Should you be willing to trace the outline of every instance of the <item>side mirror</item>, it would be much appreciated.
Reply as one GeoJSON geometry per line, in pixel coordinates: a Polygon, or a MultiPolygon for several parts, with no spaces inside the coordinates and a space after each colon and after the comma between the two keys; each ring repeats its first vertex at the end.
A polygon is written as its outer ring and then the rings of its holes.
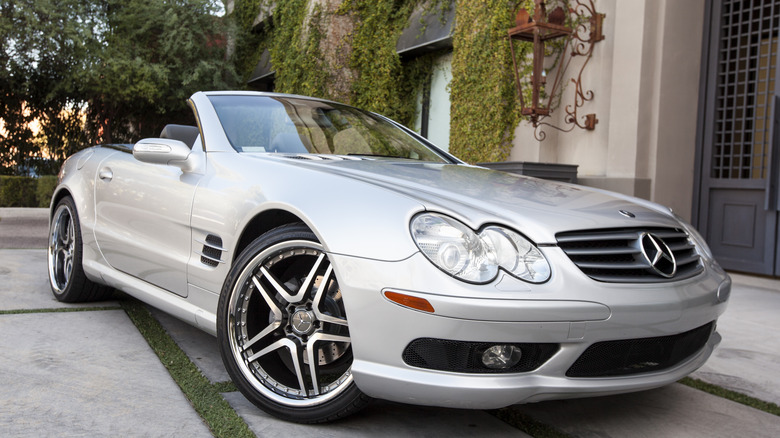
{"type": "Polygon", "coordinates": [[[183,142],[175,139],[150,138],[138,141],[133,148],[133,155],[135,159],[142,162],[175,166],[180,168],[184,171],[190,170],[191,164],[187,160],[192,152],[190,148],[183,142]]]}

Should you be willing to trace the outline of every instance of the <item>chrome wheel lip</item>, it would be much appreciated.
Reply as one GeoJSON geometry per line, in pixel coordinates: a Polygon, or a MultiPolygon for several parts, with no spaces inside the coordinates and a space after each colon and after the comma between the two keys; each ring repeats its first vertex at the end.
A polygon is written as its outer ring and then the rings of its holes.
{"type": "MultiPolygon", "coordinates": [[[[242,375],[251,386],[265,397],[280,404],[292,407],[310,407],[320,405],[332,400],[348,388],[353,379],[350,366],[340,377],[322,390],[318,388],[313,395],[298,391],[288,391],[290,397],[284,396],[285,390],[273,390],[265,385],[251,368],[251,363],[244,353],[244,348],[239,344],[238,319],[237,314],[243,310],[238,308],[239,302],[247,285],[254,282],[254,273],[259,271],[266,262],[284,252],[293,249],[315,250],[323,257],[327,258],[323,247],[318,243],[308,240],[289,240],[271,246],[256,254],[243,269],[233,287],[229,299],[228,316],[225,321],[231,354],[242,375]]],[[[295,337],[299,341],[301,336],[293,332],[292,335],[279,340],[263,350],[283,348],[295,349],[296,341],[291,340],[295,337]]],[[[272,309],[270,318],[277,321],[268,323],[272,330],[284,330],[285,326],[279,319],[285,309],[272,309]]],[[[331,335],[317,329],[308,333],[307,338],[313,345],[317,342],[331,340],[331,335]]],[[[313,310],[312,315],[321,318],[317,321],[331,322],[333,318],[313,310]]],[[[293,364],[300,374],[300,368],[309,367],[304,363],[293,360],[293,364]]],[[[314,349],[307,349],[306,353],[310,364],[314,359],[314,349]]],[[[301,303],[287,302],[295,307],[301,303]]],[[[296,299],[289,296],[282,296],[283,299],[296,299]]],[[[260,356],[262,352],[254,354],[260,356]]],[[[265,375],[272,380],[271,376],[265,375]]]]}
{"type": "Polygon", "coordinates": [[[75,232],[74,215],[71,209],[68,205],[62,204],[56,210],[51,223],[49,235],[48,253],[47,260],[50,283],[52,288],[55,293],[59,294],[63,293],[70,283],[72,278],[75,253],[75,232]]]}

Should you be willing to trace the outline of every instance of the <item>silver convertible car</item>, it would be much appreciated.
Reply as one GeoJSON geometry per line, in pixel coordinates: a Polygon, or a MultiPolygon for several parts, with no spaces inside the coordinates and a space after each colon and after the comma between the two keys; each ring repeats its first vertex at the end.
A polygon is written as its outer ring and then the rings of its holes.
{"type": "Polygon", "coordinates": [[[333,102],[298,96],[249,92],[197,92],[189,101],[194,114],[193,126],[167,125],[159,136],[128,145],[103,145],[82,150],[64,162],[51,204],[48,272],[54,296],[64,302],[98,300],[114,287],[216,336],[226,369],[241,392],[258,407],[283,419],[300,422],[328,422],[355,412],[375,398],[422,405],[487,409],[527,402],[638,391],[672,383],[703,365],[721,339],[715,324],[726,307],[732,283],[697,232],[668,209],[650,202],[599,190],[494,171],[465,164],[404,127],[384,117],[333,102]]]}

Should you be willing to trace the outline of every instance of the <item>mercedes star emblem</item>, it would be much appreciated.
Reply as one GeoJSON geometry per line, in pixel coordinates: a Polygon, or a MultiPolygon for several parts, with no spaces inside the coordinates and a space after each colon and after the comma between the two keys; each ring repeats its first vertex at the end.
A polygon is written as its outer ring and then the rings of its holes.
{"type": "Polygon", "coordinates": [[[649,268],[654,272],[659,275],[666,278],[671,278],[675,275],[677,267],[674,255],[668,246],[658,237],[649,233],[642,233],[640,240],[640,244],[643,256],[649,264],[649,268]]]}

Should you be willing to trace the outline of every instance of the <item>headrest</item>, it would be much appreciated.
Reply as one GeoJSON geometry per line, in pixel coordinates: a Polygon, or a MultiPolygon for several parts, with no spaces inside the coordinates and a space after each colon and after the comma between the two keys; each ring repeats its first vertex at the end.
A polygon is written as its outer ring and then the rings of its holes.
{"type": "Polygon", "coordinates": [[[193,126],[170,124],[165,126],[160,135],[160,138],[175,139],[183,142],[192,148],[199,133],[198,127],[193,126]]]}

